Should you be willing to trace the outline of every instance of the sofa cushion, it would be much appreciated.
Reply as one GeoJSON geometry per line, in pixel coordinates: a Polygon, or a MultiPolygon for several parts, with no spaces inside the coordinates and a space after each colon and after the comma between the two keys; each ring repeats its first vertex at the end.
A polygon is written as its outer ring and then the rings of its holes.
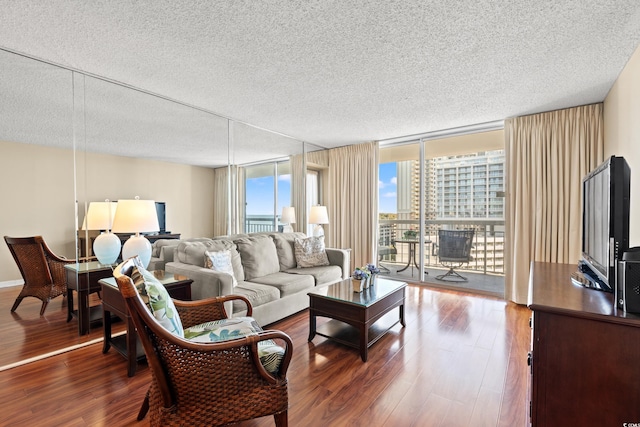
{"type": "Polygon", "coordinates": [[[261,236],[244,237],[234,241],[241,258],[244,271],[244,280],[249,281],[256,277],[260,277],[275,273],[280,271],[278,257],[276,247],[274,241],[267,235],[259,235],[261,236]]]}
{"type": "MultiPolygon", "coordinates": [[[[193,342],[205,343],[212,342],[218,342],[241,338],[248,336],[256,335],[263,330],[252,317],[239,317],[237,318],[223,319],[204,323],[190,327],[185,330],[185,338],[193,342]]],[[[257,345],[259,358],[261,363],[268,372],[273,373],[277,372],[285,353],[284,348],[280,347],[272,340],[259,341],[257,345]]]]}
{"type": "Polygon", "coordinates": [[[233,281],[233,286],[237,286],[237,280],[236,280],[232,264],[232,258],[230,250],[224,250],[220,251],[205,251],[205,267],[219,272],[228,274],[232,277],[233,281]]]}
{"type": "Polygon", "coordinates": [[[294,238],[304,238],[306,237],[304,233],[295,232],[293,233],[273,233],[270,235],[276,246],[280,267],[280,271],[284,271],[288,269],[295,268],[297,265],[294,249],[294,238]]]}
{"type": "Polygon", "coordinates": [[[252,279],[252,283],[258,283],[275,287],[280,291],[280,297],[283,298],[289,295],[297,293],[306,289],[312,289],[315,285],[314,276],[298,274],[295,275],[282,272],[272,274],[252,279]]]}
{"type": "Polygon", "coordinates": [[[235,245],[232,241],[224,239],[208,239],[204,241],[184,241],[179,244],[175,253],[175,257],[178,262],[203,267],[205,267],[205,251],[214,251],[229,250],[231,254],[232,266],[234,271],[234,275],[237,281],[244,281],[244,271],[242,265],[240,256],[235,245]]]}
{"type": "Polygon", "coordinates": [[[342,279],[342,270],[339,266],[333,265],[324,266],[303,268],[295,268],[286,270],[286,273],[298,275],[309,275],[314,277],[316,286],[334,282],[342,279]]]}
{"type": "MultiPolygon", "coordinates": [[[[272,301],[280,299],[280,291],[276,287],[250,282],[238,282],[238,285],[233,290],[234,294],[240,295],[246,297],[254,308],[272,301]]],[[[246,304],[242,301],[235,300],[233,303],[233,313],[246,310],[246,304]]]]}
{"type": "Polygon", "coordinates": [[[158,322],[167,330],[173,334],[180,337],[184,337],[183,327],[177,310],[172,300],[163,284],[151,273],[143,268],[136,266],[132,269],[131,277],[140,295],[147,305],[148,309],[158,322]]]}
{"type": "Polygon", "coordinates": [[[324,236],[313,236],[304,239],[296,238],[294,240],[294,247],[296,260],[298,268],[330,265],[328,259],[325,249],[324,240],[324,236]]]}

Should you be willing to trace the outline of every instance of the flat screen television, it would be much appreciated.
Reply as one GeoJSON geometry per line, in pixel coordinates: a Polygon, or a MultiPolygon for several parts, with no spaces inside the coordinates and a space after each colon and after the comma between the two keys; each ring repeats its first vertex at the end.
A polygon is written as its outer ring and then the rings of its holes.
{"type": "Polygon", "coordinates": [[[615,268],[616,262],[629,247],[629,227],[630,171],[629,166],[623,157],[612,156],[583,178],[582,185],[583,194],[582,215],[582,253],[580,265],[580,270],[589,282],[588,286],[606,291],[612,291],[615,286],[615,268]]]}

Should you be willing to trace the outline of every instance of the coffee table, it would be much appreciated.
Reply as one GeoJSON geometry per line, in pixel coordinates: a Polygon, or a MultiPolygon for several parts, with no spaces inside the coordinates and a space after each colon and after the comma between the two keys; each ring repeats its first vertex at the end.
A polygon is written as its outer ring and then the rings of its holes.
{"type": "Polygon", "coordinates": [[[310,328],[308,341],[311,342],[316,335],[322,336],[351,347],[359,349],[362,360],[366,362],[368,358],[368,349],[394,326],[400,322],[405,327],[404,307],[406,283],[377,277],[374,284],[360,293],[354,293],[350,279],[317,289],[308,293],[310,300],[309,314],[310,328]],[[317,316],[333,319],[316,328],[317,316]],[[399,306],[399,318],[395,318],[384,315],[399,306]]]}
{"type": "MultiPolygon", "coordinates": [[[[144,360],[145,356],[142,346],[138,344],[138,336],[135,327],[126,307],[125,302],[118,288],[114,277],[110,277],[99,280],[102,287],[103,325],[103,353],[107,353],[112,346],[128,360],[128,376],[131,377],[135,375],[138,360],[144,360]],[[126,321],[126,334],[112,337],[111,318],[112,313],[126,321]]],[[[185,276],[168,273],[162,270],[151,271],[157,279],[163,284],[172,298],[183,300],[191,300],[191,286],[192,280],[185,276]]]]}

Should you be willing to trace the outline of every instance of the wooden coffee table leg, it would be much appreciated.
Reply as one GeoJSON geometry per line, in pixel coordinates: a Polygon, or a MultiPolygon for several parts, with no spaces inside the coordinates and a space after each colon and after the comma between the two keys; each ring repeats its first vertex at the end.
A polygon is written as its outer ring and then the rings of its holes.
{"type": "Polygon", "coordinates": [[[102,353],[106,353],[109,351],[110,347],[111,335],[112,331],[111,324],[111,315],[109,310],[103,305],[103,348],[102,353]]]}
{"type": "Polygon", "coordinates": [[[314,311],[313,310],[309,310],[309,333],[308,342],[311,342],[315,336],[316,330],[316,316],[314,311]]]}
{"type": "Polygon", "coordinates": [[[360,324],[360,352],[361,358],[363,362],[367,362],[368,358],[368,331],[369,329],[367,324],[360,324]]]}

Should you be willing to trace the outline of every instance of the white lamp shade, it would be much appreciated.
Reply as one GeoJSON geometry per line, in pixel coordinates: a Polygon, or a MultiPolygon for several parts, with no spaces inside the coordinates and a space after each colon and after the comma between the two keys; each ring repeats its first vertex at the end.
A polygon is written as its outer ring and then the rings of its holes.
{"type": "Polygon", "coordinates": [[[294,224],[296,221],[295,212],[295,208],[290,206],[283,207],[283,209],[281,218],[281,222],[284,224],[294,224]]]}
{"type": "Polygon", "coordinates": [[[117,202],[91,202],[88,209],[82,225],[82,230],[111,230],[117,207],[117,202]]]}
{"type": "Polygon", "coordinates": [[[309,224],[329,224],[328,214],[326,206],[312,206],[309,217],[309,224]]]}
{"type": "Polygon", "coordinates": [[[121,243],[119,237],[112,233],[108,232],[104,232],[97,236],[93,243],[93,252],[100,264],[110,265],[115,263],[120,253],[121,243]]]}
{"type": "Polygon", "coordinates": [[[113,232],[122,233],[130,233],[155,232],[159,231],[159,225],[155,203],[153,200],[118,200],[117,207],[113,223],[113,232]]]}
{"type": "Polygon", "coordinates": [[[122,259],[125,260],[134,256],[138,256],[143,266],[147,268],[150,262],[152,249],[151,243],[144,236],[138,235],[132,235],[125,242],[122,248],[122,259]]]}

